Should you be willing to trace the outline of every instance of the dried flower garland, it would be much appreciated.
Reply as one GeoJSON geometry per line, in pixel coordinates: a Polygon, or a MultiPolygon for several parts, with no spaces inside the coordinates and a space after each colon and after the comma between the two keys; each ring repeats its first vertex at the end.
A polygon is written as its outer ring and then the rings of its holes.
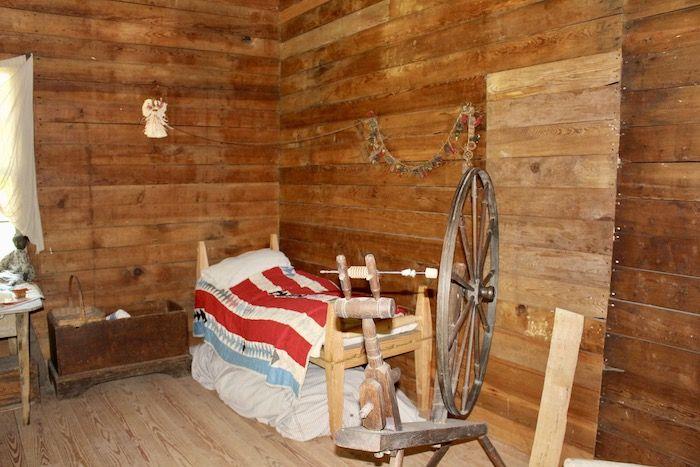
{"type": "Polygon", "coordinates": [[[464,168],[472,167],[473,153],[481,136],[474,131],[482,121],[482,117],[471,103],[465,103],[461,108],[449,134],[439,151],[429,160],[417,163],[407,163],[395,157],[387,147],[377,119],[373,114],[362,123],[369,129],[366,144],[369,162],[376,165],[382,161],[390,166],[390,171],[405,175],[424,177],[431,171],[440,166],[447,160],[453,160],[458,153],[464,161],[464,168]],[[466,138],[461,137],[466,130],[466,138]]]}

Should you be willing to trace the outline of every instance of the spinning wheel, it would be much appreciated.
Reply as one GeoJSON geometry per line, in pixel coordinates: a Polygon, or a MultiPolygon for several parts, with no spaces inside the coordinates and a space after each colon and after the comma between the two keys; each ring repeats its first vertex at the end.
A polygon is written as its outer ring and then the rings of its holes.
{"type": "Polygon", "coordinates": [[[396,307],[393,299],[380,296],[380,275],[399,274],[413,277],[417,274],[425,274],[426,278],[435,278],[435,271],[428,268],[423,273],[408,269],[401,271],[379,271],[373,255],[366,255],[365,266],[348,266],[343,255],[337,257],[337,270],[321,272],[338,274],[345,297],[334,302],[334,310],[337,317],[362,319],[364,342],[368,361],[363,384],[360,389],[360,415],[363,426],[343,428],[336,433],[336,444],[341,447],[372,452],[378,457],[388,454],[392,456],[392,465],[401,466],[405,448],[419,446],[439,446],[427,465],[436,466],[452,443],[461,440],[477,440],[493,464],[499,467],[505,465],[488,438],[486,424],[447,418],[448,412],[457,417],[465,417],[472,411],[483,384],[494,329],[498,280],[498,217],[494,189],[489,175],[483,169],[473,168],[462,176],[452,201],[442,251],[438,278],[436,327],[437,367],[436,390],[431,421],[402,423],[394,389],[401,373],[383,361],[378,343],[374,319],[393,318],[396,307]],[[351,297],[350,278],[361,278],[369,281],[372,297],[351,297]]]}
{"type": "Polygon", "coordinates": [[[473,168],[464,174],[456,190],[450,211],[441,256],[437,297],[436,340],[438,364],[437,379],[445,408],[454,416],[467,416],[473,408],[482,386],[488,360],[495,321],[498,274],[498,217],[494,190],[490,177],[484,170],[473,168]]]}

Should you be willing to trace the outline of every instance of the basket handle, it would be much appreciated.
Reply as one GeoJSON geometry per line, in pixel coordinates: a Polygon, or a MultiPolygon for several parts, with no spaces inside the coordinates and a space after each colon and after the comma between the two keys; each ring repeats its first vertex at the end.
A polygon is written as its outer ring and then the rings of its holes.
{"type": "Polygon", "coordinates": [[[74,308],[73,299],[73,285],[75,281],[77,284],[77,289],[79,300],[79,306],[82,320],[85,321],[86,319],[86,313],[82,288],[81,284],[77,276],[71,275],[69,279],[68,304],[70,308],[74,308]]]}

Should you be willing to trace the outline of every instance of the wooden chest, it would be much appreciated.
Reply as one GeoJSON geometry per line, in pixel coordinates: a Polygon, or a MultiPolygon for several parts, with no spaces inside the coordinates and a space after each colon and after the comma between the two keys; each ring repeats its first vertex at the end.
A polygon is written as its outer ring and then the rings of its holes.
{"type": "Polygon", "coordinates": [[[105,320],[87,322],[78,327],[62,324],[60,318],[49,312],[48,319],[51,359],[49,365],[50,375],[59,397],[78,395],[92,385],[115,379],[145,374],[162,372],[177,375],[187,374],[191,360],[188,350],[188,326],[187,313],[176,303],[169,301],[145,302],[139,309],[129,308],[130,318],[109,321],[105,320]]]}

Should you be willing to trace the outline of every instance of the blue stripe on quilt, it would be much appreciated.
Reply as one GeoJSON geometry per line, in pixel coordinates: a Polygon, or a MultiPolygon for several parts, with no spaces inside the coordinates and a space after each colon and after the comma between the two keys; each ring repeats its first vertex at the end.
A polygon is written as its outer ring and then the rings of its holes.
{"type": "Polygon", "coordinates": [[[212,345],[219,355],[228,363],[246,368],[265,376],[267,383],[273,386],[287,387],[298,397],[300,389],[299,384],[290,372],[280,368],[270,366],[270,358],[268,354],[260,349],[256,349],[255,343],[249,343],[246,347],[246,351],[265,356],[264,359],[256,358],[238,351],[221,341],[215,332],[201,321],[195,321],[193,330],[194,335],[198,337],[203,337],[205,341],[212,345]]]}

